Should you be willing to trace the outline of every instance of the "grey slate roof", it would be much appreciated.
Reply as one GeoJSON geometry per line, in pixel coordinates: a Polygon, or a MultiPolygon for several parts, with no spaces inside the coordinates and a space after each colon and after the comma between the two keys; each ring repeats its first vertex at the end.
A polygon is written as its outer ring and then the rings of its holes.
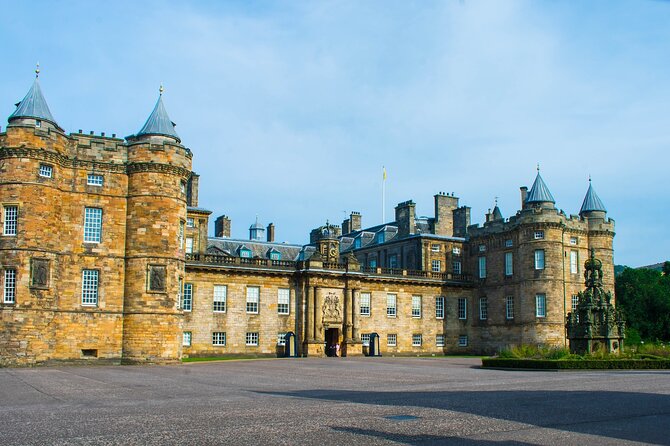
{"type": "Polygon", "coordinates": [[[233,257],[240,257],[239,252],[240,248],[244,247],[251,250],[251,258],[264,258],[268,260],[270,251],[275,251],[281,253],[281,260],[289,260],[293,261],[298,260],[298,256],[303,247],[300,245],[244,240],[230,239],[226,238],[210,237],[208,243],[207,253],[212,254],[225,255],[233,257]]]}
{"type": "Polygon", "coordinates": [[[538,170],[536,178],[528,194],[526,199],[526,203],[535,203],[548,202],[555,203],[553,196],[544,182],[538,170]]]}
{"type": "Polygon", "coordinates": [[[163,104],[162,95],[160,95],[154,109],[141,129],[137,134],[137,136],[146,135],[159,135],[173,137],[179,142],[182,142],[175,130],[175,124],[170,119],[163,104]]]}
{"type": "Polygon", "coordinates": [[[35,81],[26,95],[17,105],[16,110],[9,116],[8,121],[18,118],[34,118],[48,121],[56,125],[57,124],[51,113],[41,90],[38,78],[35,78],[35,81]]]}
{"type": "Polygon", "coordinates": [[[499,207],[496,205],[493,210],[492,215],[493,222],[494,221],[504,220],[504,218],[501,212],[499,207]]]}
{"type": "Polygon", "coordinates": [[[598,211],[607,212],[607,211],[603,203],[593,188],[591,183],[589,179],[589,187],[580,210],[580,214],[585,212],[592,211],[598,211]]]}

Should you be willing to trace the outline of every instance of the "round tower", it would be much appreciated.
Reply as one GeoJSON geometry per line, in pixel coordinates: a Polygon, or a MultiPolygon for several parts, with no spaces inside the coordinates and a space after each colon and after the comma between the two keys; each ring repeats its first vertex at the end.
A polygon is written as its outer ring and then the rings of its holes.
{"type": "Polygon", "coordinates": [[[123,354],[124,360],[177,361],[181,356],[182,314],[180,308],[180,299],[184,273],[184,233],[187,207],[186,196],[186,183],[191,173],[192,153],[183,145],[165,109],[162,99],[163,89],[161,85],[159,98],[152,112],[139,132],[127,138],[128,152],[127,160],[128,184],[126,231],[126,258],[123,354]]]}

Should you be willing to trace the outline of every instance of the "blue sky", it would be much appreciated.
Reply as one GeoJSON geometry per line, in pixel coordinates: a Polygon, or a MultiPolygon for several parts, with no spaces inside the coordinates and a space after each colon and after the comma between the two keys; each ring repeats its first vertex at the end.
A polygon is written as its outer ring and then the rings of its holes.
{"type": "Polygon", "coordinates": [[[570,215],[578,213],[591,174],[595,188],[616,222],[615,262],[637,266],[670,259],[668,182],[670,93],[670,1],[459,1],[171,2],[29,2],[1,1],[0,33],[4,61],[0,76],[0,115],[9,116],[32,82],[35,61],[41,62],[41,85],[55,119],[69,132],[80,130],[130,135],[138,131],[153,108],[161,81],[165,87],[164,103],[184,143],[194,151],[194,168],[201,176],[200,205],[232,218],[233,237],[245,237],[257,214],[261,223],[275,222],[278,240],[306,244],[309,230],[329,220],[339,224],[351,210],[361,211],[364,226],[381,223],[381,165],[388,170],[385,213],[390,221],[396,203],[414,198],[419,215],[432,215],[432,196],[439,191],[454,192],[472,209],[473,223],[480,223],[497,196],[504,216],[512,215],[520,206],[519,186],[532,184],[537,163],[560,208],[570,215]]]}

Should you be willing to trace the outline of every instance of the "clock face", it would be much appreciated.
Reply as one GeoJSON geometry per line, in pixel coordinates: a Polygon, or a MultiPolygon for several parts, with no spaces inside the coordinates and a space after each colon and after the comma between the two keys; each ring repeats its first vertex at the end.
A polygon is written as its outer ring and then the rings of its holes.
{"type": "Polygon", "coordinates": [[[330,252],[330,256],[332,257],[336,257],[337,253],[336,249],[333,247],[331,247],[330,252]]]}

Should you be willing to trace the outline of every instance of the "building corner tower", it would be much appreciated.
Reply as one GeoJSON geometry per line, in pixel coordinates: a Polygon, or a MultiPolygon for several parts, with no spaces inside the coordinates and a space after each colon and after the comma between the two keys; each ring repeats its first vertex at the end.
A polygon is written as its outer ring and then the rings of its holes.
{"type": "Polygon", "coordinates": [[[181,286],[184,274],[184,236],[187,208],[186,184],[191,174],[192,152],[182,144],[166,111],[162,99],[163,89],[161,85],[159,98],[152,112],[141,130],[135,135],[127,137],[128,151],[128,190],[126,228],[126,259],[124,319],[123,358],[126,362],[144,361],[159,362],[178,361],[181,357],[182,313],[180,307],[181,286]]]}

